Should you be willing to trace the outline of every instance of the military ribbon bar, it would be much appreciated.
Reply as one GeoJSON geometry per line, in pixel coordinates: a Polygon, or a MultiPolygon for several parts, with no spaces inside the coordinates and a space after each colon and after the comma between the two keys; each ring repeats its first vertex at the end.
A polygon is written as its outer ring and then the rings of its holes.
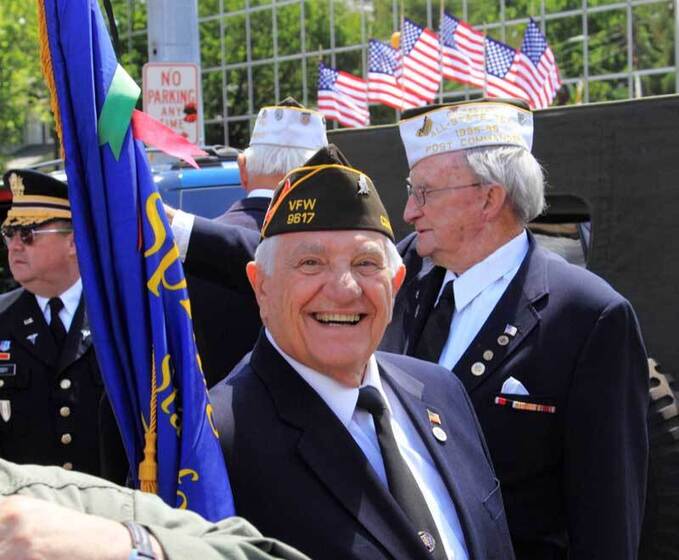
{"type": "Polygon", "coordinates": [[[536,412],[548,413],[552,414],[556,412],[556,406],[536,403],[531,403],[510,399],[503,397],[495,397],[495,404],[502,406],[510,406],[515,409],[536,412]]]}

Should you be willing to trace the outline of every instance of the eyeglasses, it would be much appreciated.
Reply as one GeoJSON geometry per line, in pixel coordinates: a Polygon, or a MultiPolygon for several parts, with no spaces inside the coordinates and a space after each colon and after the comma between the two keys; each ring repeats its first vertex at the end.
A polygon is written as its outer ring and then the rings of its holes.
{"type": "Polygon", "coordinates": [[[1,228],[1,232],[2,236],[7,246],[17,233],[21,241],[25,245],[32,245],[35,240],[35,236],[38,235],[52,233],[69,233],[73,232],[73,228],[62,228],[36,229],[35,227],[25,226],[9,226],[1,228]]]}
{"type": "Polygon", "coordinates": [[[425,190],[425,188],[421,186],[413,187],[409,178],[406,181],[406,188],[408,197],[413,196],[418,207],[423,207],[426,203],[426,195],[432,193],[450,190],[456,190],[481,186],[482,182],[476,182],[471,184],[425,190]]]}

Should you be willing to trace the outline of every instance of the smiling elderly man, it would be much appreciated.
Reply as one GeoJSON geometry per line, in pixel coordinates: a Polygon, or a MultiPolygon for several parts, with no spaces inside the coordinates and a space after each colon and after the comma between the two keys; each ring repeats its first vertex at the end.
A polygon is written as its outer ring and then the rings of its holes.
{"type": "Polygon", "coordinates": [[[473,410],[458,380],[438,366],[410,358],[375,351],[390,320],[394,297],[406,273],[395,247],[389,220],[372,181],[332,149],[323,149],[302,168],[292,171],[278,187],[262,229],[262,241],[246,271],[257,298],[264,328],[248,362],[211,391],[217,427],[228,465],[237,511],[269,535],[284,540],[314,558],[328,560],[507,559],[513,557],[500,492],[473,410]]]}

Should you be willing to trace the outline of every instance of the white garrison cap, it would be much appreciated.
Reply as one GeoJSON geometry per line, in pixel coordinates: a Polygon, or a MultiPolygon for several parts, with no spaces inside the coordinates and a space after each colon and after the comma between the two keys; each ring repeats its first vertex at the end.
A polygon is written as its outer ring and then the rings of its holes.
{"type": "Polygon", "coordinates": [[[533,115],[524,103],[511,100],[511,102],[489,101],[465,102],[441,106],[409,118],[405,118],[398,124],[410,168],[423,159],[434,155],[477,147],[506,145],[522,147],[530,151],[532,146],[533,130],[533,115]]]}
{"type": "Polygon", "coordinates": [[[321,113],[305,108],[289,96],[280,105],[264,107],[259,111],[249,145],[265,145],[308,149],[317,150],[328,145],[325,123],[325,119],[321,113]]]}

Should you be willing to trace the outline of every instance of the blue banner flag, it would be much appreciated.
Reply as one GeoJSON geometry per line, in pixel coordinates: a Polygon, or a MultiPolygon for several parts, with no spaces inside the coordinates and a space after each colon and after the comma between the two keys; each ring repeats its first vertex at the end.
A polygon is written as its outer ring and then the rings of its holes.
{"type": "Polygon", "coordinates": [[[79,261],[94,344],[108,394],[120,428],[135,482],[143,489],[155,491],[170,505],[191,509],[214,521],[234,514],[233,500],[193,335],[189,300],[179,255],[150,172],[142,143],[134,138],[130,118],[140,90],[118,63],[96,0],[38,0],[43,71],[50,91],[57,130],[62,140],[79,261]]]}

